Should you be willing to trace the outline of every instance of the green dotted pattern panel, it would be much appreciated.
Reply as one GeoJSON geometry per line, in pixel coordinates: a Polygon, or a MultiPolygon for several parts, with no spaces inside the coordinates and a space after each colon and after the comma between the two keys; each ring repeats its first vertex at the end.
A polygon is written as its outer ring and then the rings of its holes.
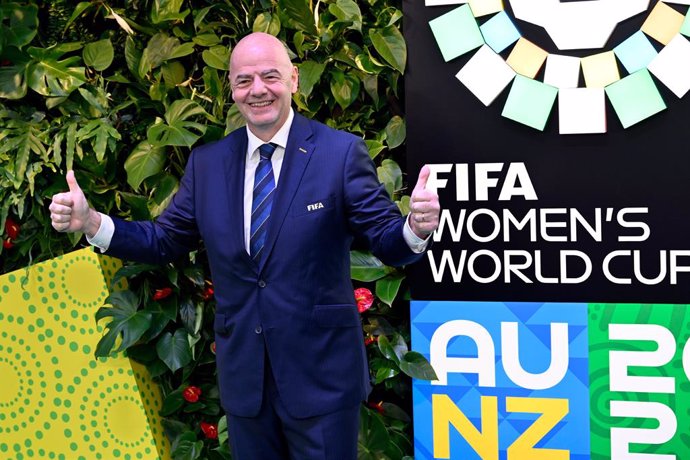
{"type": "Polygon", "coordinates": [[[91,249],[85,249],[0,277],[0,377],[3,389],[0,393],[0,458],[21,460],[31,458],[69,460],[115,459],[134,460],[169,458],[170,447],[165,440],[158,415],[161,404],[160,393],[142,367],[135,367],[124,356],[95,360],[93,353],[104,329],[94,321],[94,314],[108,296],[106,277],[110,278],[119,265],[114,259],[97,256],[91,249]]]}

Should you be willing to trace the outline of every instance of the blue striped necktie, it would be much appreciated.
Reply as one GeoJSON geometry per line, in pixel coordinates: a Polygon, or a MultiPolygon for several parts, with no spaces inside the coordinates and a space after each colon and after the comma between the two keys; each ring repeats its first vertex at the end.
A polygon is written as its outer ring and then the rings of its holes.
{"type": "Polygon", "coordinates": [[[276,144],[264,144],[259,147],[260,160],[255,172],[251,218],[250,241],[250,255],[253,260],[259,263],[261,259],[266,237],[273,198],[273,193],[275,189],[275,183],[272,166],[271,158],[277,146],[276,144]]]}

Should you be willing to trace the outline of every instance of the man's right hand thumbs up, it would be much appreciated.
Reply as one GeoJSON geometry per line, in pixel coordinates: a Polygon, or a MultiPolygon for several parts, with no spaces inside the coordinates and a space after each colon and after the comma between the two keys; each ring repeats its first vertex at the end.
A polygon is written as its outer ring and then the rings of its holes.
{"type": "Polygon", "coordinates": [[[74,175],[74,171],[67,171],[66,179],[69,188],[69,192],[59,193],[53,196],[49,209],[51,213],[51,219],[53,228],[60,232],[83,232],[89,237],[93,237],[98,230],[100,223],[100,216],[97,212],[90,208],[84,195],[74,175]]]}

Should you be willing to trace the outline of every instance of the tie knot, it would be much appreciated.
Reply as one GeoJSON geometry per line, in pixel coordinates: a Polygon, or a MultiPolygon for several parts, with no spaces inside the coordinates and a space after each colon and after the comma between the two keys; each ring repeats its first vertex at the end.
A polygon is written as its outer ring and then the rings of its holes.
{"type": "Polygon", "coordinates": [[[270,160],[272,155],[276,149],[277,145],[272,143],[265,143],[267,144],[263,144],[259,147],[259,151],[261,159],[268,159],[270,160]]]}

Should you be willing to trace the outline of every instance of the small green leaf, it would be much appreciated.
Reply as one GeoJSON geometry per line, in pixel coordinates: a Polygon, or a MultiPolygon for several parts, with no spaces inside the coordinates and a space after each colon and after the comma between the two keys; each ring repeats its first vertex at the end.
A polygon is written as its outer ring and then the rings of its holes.
{"type": "Polygon", "coordinates": [[[218,44],[222,41],[219,36],[212,32],[200,34],[192,38],[192,41],[196,44],[200,46],[206,47],[210,47],[218,44]]]}
{"type": "Polygon", "coordinates": [[[214,46],[209,49],[203,51],[202,56],[203,61],[208,65],[216,69],[220,70],[227,71],[229,67],[229,61],[230,53],[228,47],[221,45],[217,45],[219,46],[214,46]]]}
{"type": "Polygon", "coordinates": [[[91,67],[98,71],[102,71],[108,68],[112,64],[114,56],[114,50],[110,39],[105,39],[87,44],[84,48],[82,54],[85,64],[91,67]]]}
{"type": "Polygon", "coordinates": [[[166,146],[183,146],[190,147],[206,132],[206,126],[200,123],[189,121],[190,118],[201,115],[207,116],[208,115],[202,107],[194,101],[187,99],[180,99],[173,102],[165,113],[165,123],[161,120],[157,123],[149,127],[147,133],[148,141],[153,145],[157,147],[166,146]]]}
{"type": "Polygon", "coordinates": [[[418,352],[410,351],[405,354],[399,362],[400,370],[410,377],[422,380],[426,380],[429,381],[438,379],[437,375],[434,370],[426,358],[418,352]]]}
{"type": "Polygon", "coordinates": [[[261,12],[256,18],[253,24],[253,32],[263,32],[275,36],[279,34],[281,26],[280,20],[278,14],[272,14],[268,12],[261,12]]]}
{"type": "MultiPolygon", "coordinates": [[[[362,407],[360,414],[360,435],[359,440],[360,448],[364,448],[366,452],[374,453],[384,451],[388,446],[390,442],[390,438],[385,424],[381,415],[372,410],[362,407]]],[[[378,456],[372,457],[378,459],[383,457],[378,456]]]]}
{"type": "Polygon", "coordinates": [[[182,323],[185,327],[189,334],[196,334],[195,326],[196,322],[196,314],[197,310],[195,305],[190,298],[186,298],[181,302],[179,312],[182,323]]]}
{"type": "Polygon", "coordinates": [[[160,410],[160,415],[163,417],[168,417],[176,412],[184,406],[185,402],[182,388],[178,388],[167,395],[164,400],[162,406],[160,410]]]}
{"type": "Polygon", "coordinates": [[[367,146],[370,158],[374,159],[380,153],[387,148],[385,146],[380,140],[371,139],[373,140],[366,140],[365,142],[367,146]]]}
{"type": "Polygon", "coordinates": [[[21,99],[27,94],[27,80],[26,76],[27,72],[28,64],[30,60],[29,56],[13,47],[5,48],[2,54],[4,59],[6,59],[13,64],[0,67],[0,98],[15,99],[21,99]]]}
{"type": "Polygon", "coordinates": [[[401,145],[405,141],[406,133],[406,128],[405,121],[401,117],[396,115],[390,119],[385,129],[386,135],[387,135],[386,140],[389,149],[393,149],[401,145]]]}
{"type": "Polygon", "coordinates": [[[401,274],[397,273],[378,280],[376,281],[376,296],[383,302],[390,306],[391,306],[398,292],[404,276],[401,274]]]}
{"type": "Polygon", "coordinates": [[[362,22],[362,16],[360,8],[354,0],[336,0],[338,1],[334,4],[329,5],[328,10],[337,18],[338,22],[350,23],[351,25],[347,28],[361,32],[362,22]]]}
{"type": "Polygon", "coordinates": [[[183,329],[178,329],[173,336],[170,332],[166,333],[161,336],[156,345],[156,350],[159,357],[168,367],[173,372],[174,372],[190,363],[192,359],[192,353],[188,341],[188,333],[183,329]]]}
{"type": "Polygon", "coordinates": [[[377,52],[383,57],[385,61],[395,69],[402,74],[405,68],[407,56],[407,51],[405,41],[397,27],[393,26],[388,26],[381,29],[369,29],[369,36],[377,52]]]}
{"type": "Polygon", "coordinates": [[[293,23],[293,25],[296,29],[304,31],[311,35],[317,35],[318,33],[313,13],[309,7],[309,2],[305,2],[304,0],[279,0],[277,9],[284,12],[293,23]]]}
{"type": "Polygon", "coordinates": [[[378,347],[382,354],[388,359],[396,363],[399,363],[399,359],[393,346],[385,335],[380,335],[378,339],[378,347]]]}
{"type": "Polygon", "coordinates": [[[146,311],[137,311],[138,301],[137,295],[128,290],[123,291],[117,291],[110,295],[106,301],[112,307],[101,307],[97,312],[95,316],[96,321],[109,317],[113,319],[105,326],[107,330],[106,334],[99,340],[95,353],[97,357],[104,357],[109,355],[115,343],[116,338],[121,334],[122,336],[122,342],[115,352],[124,350],[135,343],[149,328],[151,321],[151,313],[146,311]]]}
{"type": "Polygon", "coordinates": [[[383,277],[388,273],[389,269],[377,258],[368,252],[356,251],[350,251],[351,274],[351,278],[358,281],[369,282],[374,281],[383,277]]]}
{"type": "Polygon", "coordinates": [[[186,56],[191,54],[195,51],[194,47],[194,43],[188,42],[175,47],[167,57],[166,60],[173,59],[186,56]]]}
{"type": "Polygon", "coordinates": [[[390,197],[393,197],[396,192],[402,189],[402,172],[398,164],[393,160],[389,159],[385,159],[377,169],[379,179],[384,185],[390,197]]]}
{"type": "Polygon", "coordinates": [[[166,21],[181,21],[189,14],[189,10],[187,10],[180,12],[183,2],[182,0],[155,0],[151,12],[151,19],[154,24],[159,24],[166,21]]]}
{"type": "Polygon", "coordinates": [[[138,49],[134,40],[131,36],[127,36],[125,43],[125,60],[128,68],[133,75],[139,76],[139,70],[140,63],[142,56],[142,52],[138,49]]]}
{"type": "Polygon", "coordinates": [[[331,78],[330,82],[331,92],[342,109],[346,109],[350,105],[356,100],[359,93],[360,86],[360,82],[358,78],[348,73],[345,73],[338,69],[335,69],[329,73],[331,78]]]}
{"type": "Polygon", "coordinates": [[[163,168],[166,158],[164,147],[155,147],[147,141],[142,141],[137,145],[124,163],[124,168],[127,173],[127,182],[134,190],[138,189],[142,181],[149,177],[159,173],[163,168]]]}
{"type": "Polygon", "coordinates": [[[299,91],[304,97],[306,101],[310,95],[315,85],[321,78],[321,76],[326,66],[325,64],[310,60],[307,60],[298,65],[299,71],[299,91]]]}

